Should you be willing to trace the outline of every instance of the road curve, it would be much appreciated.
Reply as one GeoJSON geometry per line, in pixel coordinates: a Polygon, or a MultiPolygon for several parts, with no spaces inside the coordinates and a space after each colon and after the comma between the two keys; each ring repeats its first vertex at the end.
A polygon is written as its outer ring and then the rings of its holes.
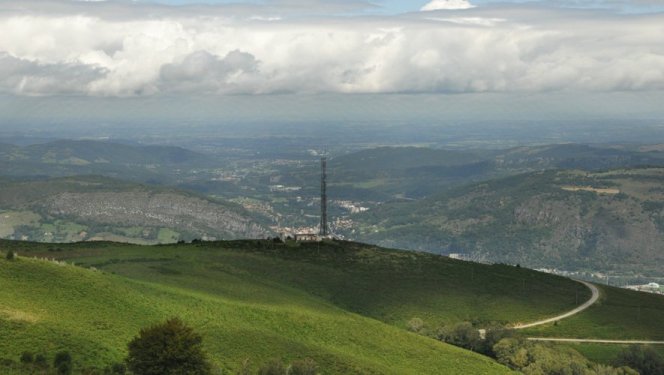
{"type": "Polygon", "coordinates": [[[585,310],[594,304],[599,298],[599,291],[597,287],[591,283],[579,280],[574,280],[583,284],[591,290],[592,294],[591,298],[583,304],[572,310],[568,312],[558,316],[551,318],[530,323],[524,324],[518,324],[512,327],[514,329],[524,329],[542,325],[555,322],[569,317],[579,313],[585,310]]]}
{"type": "Polygon", "coordinates": [[[591,339],[585,339],[563,338],[551,338],[532,337],[526,339],[532,341],[555,342],[585,343],[617,344],[623,344],[627,345],[631,344],[654,345],[664,345],[664,341],[633,340],[613,340],[591,339]]]}

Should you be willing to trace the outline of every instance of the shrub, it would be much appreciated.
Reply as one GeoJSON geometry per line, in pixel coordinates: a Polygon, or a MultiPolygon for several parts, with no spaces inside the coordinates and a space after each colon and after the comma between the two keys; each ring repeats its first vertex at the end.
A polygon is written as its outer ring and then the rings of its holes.
{"type": "Polygon", "coordinates": [[[139,333],[128,345],[129,353],[126,362],[130,371],[137,375],[187,374],[196,375],[205,375],[211,373],[211,367],[202,348],[202,337],[178,318],[172,318],[164,323],[143,329],[139,333]]]}
{"type": "Polygon", "coordinates": [[[646,346],[632,345],[624,350],[619,354],[615,364],[619,366],[627,366],[636,370],[642,375],[664,375],[664,358],[660,355],[653,348],[646,346]]]}
{"type": "Polygon", "coordinates": [[[122,363],[116,363],[111,366],[111,374],[123,375],[126,374],[127,370],[126,365],[122,363]]]}
{"type": "Polygon", "coordinates": [[[55,369],[58,375],[67,375],[71,374],[72,368],[72,357],[68,351],[59,351],[55,356],[53,363],[55,369]]]}
{"type": "Polygon", "coordinates": [[[260,368],[258,374],[261,375],[288,375],[288,370],[285,364],[281,360],[277,359],[271,360],[260,368]]]}
{"type": "Polygon", "coordinates": [[[35,366],[44,369],[48,368],[49,366],[46,356],[43,354],[37,354],[35,357],[34,362],[35,366]]]}
{"type": "Polygon", "coordinates": [[[472,323],[464,322],[451,327],[444,327],[438,332],[438,339],[447,343],[467,349],[477,351],[481,344],[481,340],[479,330],[472,326],[472,323]]]}
{"type": "Polygon", "coordinates": [[[59,375],[70,375],[72,372],[72,364],[69,362],[64,362],[62,363],[56,367],[56,373],[59,375]]]}
{"type": "Polygon", "coordinates": [[[10,260],[15,260],[18,256],[19,255],[15,252],[11,250],[9,251],[8,251],[6,255],[6,259],[12,261],[10,260]]]}
{"type": "Polygon", "coordinates": [[[312,359],[307,358],[307,359],[295,361],[292,364],[288,372],[289,375],[314,375],[318,374],[318,367],[315,361],[312,359]]]}
{"type": "Polygon", "coordinates": [[[32,352],[31,352],[26,351],[22,353],[20,358],[20,362],[26,364],[32,364],[34,361],[34,356],[32,352]]]}
{"type": "Polygon", "coordinates": [[[409,331],[416,332],[416,333],[421,331],[424,327],[424,322],[421,318],[414,317],[407,322],[407,327],[409,331]]]}

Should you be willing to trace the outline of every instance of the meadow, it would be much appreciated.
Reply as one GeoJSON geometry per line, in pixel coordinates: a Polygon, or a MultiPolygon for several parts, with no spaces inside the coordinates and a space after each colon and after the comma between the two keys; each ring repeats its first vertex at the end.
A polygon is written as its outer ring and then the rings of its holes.
{"type": "Polygon", "coordinates": [[[299,291],[257,280],[234,289],[235,293],[251,296],[247,299],[193,288],[134,280],[104,272],[65,264],[21,257],[15,261],[0,260],[0,278],[3,282],[0,292],[0,354],[0,358],[17,361],[23,351],[42,353],[51,359],[57,351],[66,350],[73,354],[75,369],[104,367],[123,360],[127,343],[141,328],[175,316],[180,317],[203,334],[205,348],[218,373],[232,373],[247,359],[256,367],[272,358],[278,358],[288,361],[312,357],[325,373],[402,374],[422,374],[433,370],[455,373],[501,374],[509,370],[484,357],[339,309],[326,302],[299,291]]]}
{"type": "MultiPolygon", "coordinates": [[[[510,372],[493,360],[408,331],[408,322],[415,317],[423,320],[425,333],[433,334],[442,327],[468,321],[478,328],[538,320],[565,312],[590,297],[586,287],[571,280],[510,265],[489,265],[464,262],[432,254],[391,250],[357,243],[330,241],[319,243],[283,243],[270,240],[257,240],[145,246],[104,242],[65,244],[48,244],[0,241],[0,251],[17,251],[20,257],[15,261],[0,260],[0,336],[8,338],[0,343],[0,358],[16,360],[24,349],[51,355],[65,349],[73,353],[76,366],[101,368],[124,359],[126,344],[143,327],[177,315],[204,334],[205,347],[219,372],[233,373],[247,358],[254,368],[274,357],[287,361],[313,357],[325,373],[363,373],[386,374],[459,373],[488,374],[510,372]]],[[[588,309],[588,316],[572,326],[576,316],[555,326],[531,330],[539,334],[562,327],[590,334],[607,323],[600,316],[607,312],[615,315],[604,333],[614,339],[622,330],[634,328],[633,335],[649,332],[655,337],[661,328],[653,318],[664,311],[664,306],[640,293],[604,288],[599,313],[588,309]],[[634,298],[643,301],[641,324],[628,323],[634,311],[634,298]]]]}

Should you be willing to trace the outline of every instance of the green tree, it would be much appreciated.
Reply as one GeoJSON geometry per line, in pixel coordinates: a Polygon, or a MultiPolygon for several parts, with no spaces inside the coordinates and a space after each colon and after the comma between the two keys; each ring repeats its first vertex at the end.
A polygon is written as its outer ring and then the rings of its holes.
{"type": "Polygon", "coordinates": [[[439,340],[443,341],[450,344],[475,351],[480,347],[481,340],[479,331],[468,322],[463,322],[451,327],[444,327],[439,331],[438,336],[439,340]]]}
{"type": "Polygon", "coordinates": [[[202,348],[202,337],[178,318],[172,318],[161,324],[142,329],[139,333],[128,345],[129,354],[126,360],[129,370],[137,375],[206,375],[211,373],[211,367],[202,348]]]}
{"type": "Polygon", "coordinates": [[[624,350],[619,354],[615,364],[619,366],[627,366],[636,370],[642,375],[664,375],[664,358],[660,355],[653,348],[646,346],[632,345],[624,350]]]}

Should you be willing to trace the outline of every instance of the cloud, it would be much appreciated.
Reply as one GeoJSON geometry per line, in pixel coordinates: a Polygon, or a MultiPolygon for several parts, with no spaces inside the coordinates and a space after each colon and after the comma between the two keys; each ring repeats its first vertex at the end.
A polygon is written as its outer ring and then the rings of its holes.
{"type": "Polygon", "coordinates": [[[475,7],[471,3],[466,0],[433,0],[422,7],[421,11],[449,10],[469,9],[475,7]]]}
{"type": "Polygon", "coordinates": [[[86,91],[91,83],[104,76],[106,72],[102,69],[97,67],[74,63],[52,63],[43,64],[14,57],[0,51],[0,92],[31,96],[58,94],[76,94],[86,91]]]}
{"type": "MultiPolygon", "coordinates": [[[[626,14],[603,11],[552,8],[535,5],[487,6],[466,9],[462,12],[419,13],[391,16],[310,18],[276,13],[278,7],[272,2],[267,8],[238,6],[190,6],[180,7],[111,1],[93,2],[10,0],[0,3],[0,91],[23,95],[81,95],[122,97],[179,94],[372,93],[433,93],[664,90],[664,14],[626,14]]],[[[292,9],[307,2],[289,1],[285,6],[292,9]]],[[[343,6],[358,3],[338,1],[343,6]]]]}
{"type": "Polygon", "coordinates": [[[160,74],[159,87],[166,91],[171,91],[209,93],[251,93],[253,89],[253,83],[257,78],[254,74],[258,72],[258,62],[252,54],[237,50],[229,52],[223,59],[215,56],[206,51],[197,51],[185,56],[181,62],[163,65],[160,74]]]}

